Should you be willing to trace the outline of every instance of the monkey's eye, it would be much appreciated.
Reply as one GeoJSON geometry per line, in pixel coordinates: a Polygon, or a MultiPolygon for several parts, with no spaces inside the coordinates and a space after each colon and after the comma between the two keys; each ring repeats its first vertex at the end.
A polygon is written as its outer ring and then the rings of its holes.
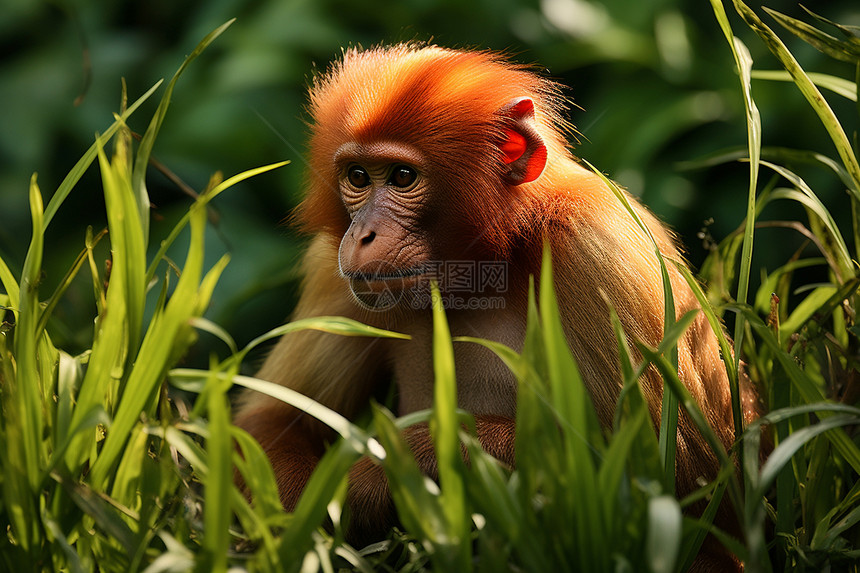
{"type": "Polygon", "coordinates": [[[412,185],[415,181],[417,177],[417,174],[415,170],[407,166],[400,165],[395,167],[390,177],[389,184],[399,188],[406,188],[412,185]]]}
{"type": "Polygon", "coordinates": [[[357,165],[353,165],[348,169],[347,178],[351,185],[356,188],[363,188],[370,184],[370,177],[365,169],[357,165]]]}

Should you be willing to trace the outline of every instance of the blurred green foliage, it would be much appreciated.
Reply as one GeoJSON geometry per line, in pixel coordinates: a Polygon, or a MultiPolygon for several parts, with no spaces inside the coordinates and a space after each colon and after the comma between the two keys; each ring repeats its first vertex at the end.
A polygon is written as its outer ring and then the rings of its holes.
{"type": "MultiPolygon", "coordinates": [[[[606,1],[564,0],[374,0],[257,0],[114,2],[5,0],[0,25],[0,236],[0,255],[19,272],[29,237],[28,180],[34,171],[47,198],[98,131],[106,129],[119,109],[122,77],[133,99],[173,70],[207,32],[234,16],[238,22],[183,76],[153,156],[193,189],[200,192],[216,169],[228,175],[286,158],[291,166],[250,180],[218,198],[211,207],[206,266],[228,251],[233,257],[216,290],[208,316],[226,328],[240,344],[281,322],[291,309],[297,285],[295,269],[303,240],[282,222],[301,197],[305,133],[304,93],[315,69],[324,69],[344,46],[415,40],[458,46],[507,50],[517,61],[537,63],[569,88],[572,105],[568,116],[580,132],[577,153],[640,196],[660,216],[679,231],[694,266],[704,259],[708,244],[696,235],[712,219],[704,235],[720,239],[742,224],[747,186],[746,165],[685,169],[683,163],[745,143],[743,113],[734,68],[709,4],[705,0],[606,1]]],[[[808,149],[829,149],[829,138],[792,84],[758,81],[752,88],[763,115],[764,143],[808,149]]],[[[69,261],[83,248],[86,226],[104,227],[98,173],[92,169],[80,187],[94,186],[94,193],[77,192],[69,198],[46,237],[45,292],[61,280],[69,261]]],[[[52,328],[57,345],[73,351],[90,345],[91,285],[86,277],[73,286],[55,313],[52,328]]],[[[154,211],[153,236],[164,236],[192,201],[168,178],[151,170],[148,183],[154,211]]],[[[802,238],[785,230],[763,230],[757,240],[754,268],[776,265],[801,244],[802,238]]],[[[829,59],[782,31],[804,68],[851,78],[853,67],[829,59]]],[[[827,172],[797,168],[835,213],[848,212],[844,191],[827,172]]],[[[855,0],[835,0],[813,8],[834,21],[860,24],[860,7],[855,0]]],[[[752,34],[744,38],[759,70],[780,67],[752,34]]],[[[805,15],[795,2],[775,0],[765,4],[798,19],[805,15]]],[[[152,109],[145,109],[130,121],[133,130],[143,132],[152,109]]],[[[831,103],[842,118],[858,114],[838,112],[854,103],[834,96],[831,103]]],[[[206,360],[209,345],[203,344],[190,361],[206,360]]],[[[773,209],[768,218],[784,216],[773,209]]]]}

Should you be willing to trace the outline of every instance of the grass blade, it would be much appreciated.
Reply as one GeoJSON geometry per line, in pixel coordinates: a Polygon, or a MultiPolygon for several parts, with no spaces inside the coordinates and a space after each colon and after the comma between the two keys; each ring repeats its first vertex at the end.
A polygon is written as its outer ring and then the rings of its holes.
{"type": "MultiPolygon", "coordinates": [[[[672,290],[671,282],[665,261],[657,243],[651,231],[641,218],[621,189],[592,165],[585,161],[586,165],[599,176],[625,208],[642,231],[648,238],[652,246],[660,268],[664,306],[664,334],[671,328],[676,319],[674,297],[672,290]]],[[[664,469],[664,481],[674,489],[675,461],[677,442],[678,404],[673,393],[666,392],[664,387],[661,408],[661,420],[659,436],[659,449],[664,469]]],[[[674,345],[667,348],[671,363],[677,368],[678,361],[677,347],[674,345]]]]}
{"type": "Polygon", "coordinates": [[[104,147],[107,143],[126,121],[157,89],[163,81],[160,80],[122,113],[106,131],[98,137],[96,141],[78,161],[61,183],[56,192],[52,196],[46,208],[43,223],[43,231],[47,227],[66,198],[97,156],[98,150],[104,147]]]}
{"type": "Polygon", "coordinates": [[[462,474],[463,462],[459,438],[459,422],[457,414],[457,391],[453,348],[438,286],[434,281],[431,286],[433,322],[434,407],[430,427],[437,459],[440,485],[442,492],[440,500],[448,531],[449,547],[440,550],[441,556],[447,564],[445,568],[466,572],[471,571],[470,523],[462,474]]]}
{"type": "Polygon", "coordinates": [[[174,343],[180,328],[184,326],[197,306],[196,291],[201,275],[203,260],[203,248],[205,221],[205,211],[199,203],[193,209],[194,215],[191,220],[191,242],[183,271],[175,290],[162,313],[154,319],[144,338],[138,357],[128,379],[127,388],[117,409],[111,431],[107,436],[102,449],[91,471],[92,484],[96,487],[102,486],[122,449],[129,432],[140,412],[144,411],[169,363],[169,357],[175,354],[174,343]]]}
{"type": "MultiPolygon", "coordinates": [[[[857,86],[855,82],[827,74],[807,72],[809,78],[815,85],[833,92],[843,97],[852,101],[857,101],[857,86]]],[[[751,74],[752,79],[788,82],[794,82],[793,78],[787,71],[773,70],[753,70],[751,74]]]]}
{"type": "MultiPolygon", "coordinates": [[[[744,307],[733,307],[745,314],[746,319],[755,333],[770,350],[790,379],[794,388],[805,404],[813,404],[825,401],[820,388],[810,376],[800,368],[793,358],[780,348],[778,341],[768,326],[749,309],[744,307]]],[[[860,448],[842,430],[834,430],[826,434],[836,449],[855,472],[860,473],[860,448]]],[[[832,414],[828,411],[820,411],[817,415],[821,418],[825,418],[832,414]]]]}
{"type": "Polygon", "coordinates": [[[851,415],[844,414],[823,417],[817,424],[800,429],[796,429],[778,446],[771,453],[761,470],[756,488],[752,494],[753,498],[763,498],[783,466],[790,462],[791,458],[799,449],[803,447],[814,437],[833,429],[849,425],[856,425],[860,422],[860,418],[857,414],[851,415]]]}
{"type": "Polygon", "coordinates": [[[217,28],[206,36],[185,59],[170,81],[145,133],[140,142],[134,164],[134,168],[131,178],[133,193],[137,201],[138,215],[143,235],[144,243],[148,242],[149,230],[149,214],[150,206],[149,199],[145,184],[145,175],[154,142],[160,129],[170,103],[174,88],[179,78],[188,66],[219,36],[234,22],[235,17],[217,28]]]}
{"type": "MultiPolygon", "coordinates": [[[[374,427],[385,451],[384,466],[398,514],[406,529],[416,535],[422,542],[430,553],[445,549],[449,542],[445,535],[448,529],[447,516],[437,497],[428,487],[436,488],[429,479],[421,473],[408,446],[389,413],[376,406],[373,413],[374,427]]],[[[459,556],[441,555],[434,562],[435,570],[443,570],[442,564],[448,559],[456,561],[459,556]]]]}
{"type": "Polygon", "coordinates": [[[674,571],[680,547],[682,519],[681,510],[677,500],[672,496],[663,495],[650,499],[648,505],[648,531],[646,547],[646,553],[649,570],[653,573],[670,573],[674,571]]]}
{"type": "MultiPolygon", "coordinates": [[[[82,417],[94,407],[105,407],[105,396],[115,397],[121,379],[126,375],[125,365],[129,350],[128,305],[126,282],[129,276],[125,269],[128,259],[125,251],[120,245],[124,245],[123,218],[122,214],[114,214],[111,224],[120,226],[111,237],[114,260],[117,267],[116,275],[112,276],[106,294],[105,307],[97,319],[92,350],[77,399],[77,404],[72,419],[72,425],[80,425],[82,417]]],[[[79,435],[67,450],[65,462],[68,469],[74,472],[90,454],[97,435],[79,435]]],[[[97,150],[106,194],[115,197],[123,192],[115,188],[123,183],[116,178],[116,172],[109,163],[102,147],[98,146],[97,150]]],[[[120,199],[116,204],[121,209],[124,204],[120,199]]],[[[122,161],[122,155],[116,159],[122,161]]]]}
{"type": "Polygon", "coordinates": [[[17,411],[21,425],[21,458],[16,460],[29,478],[32,492],[36,492],[39,486],[40,470],[44,462],[41,440],[44,406],[40,391],[48,381],[40,379],[37,358],[40,339],[36,331],[40,310],[40,304],[38,290],[41,280],[44,237],[42,232],[44,215],[42,197],[34,174],[30,183],[30,206],[33,231],[23,270],[20,295],[18,302],[19,309],[14,340],[14,351],[17,358],[17,378],[14,391],[17,411]]]}
{"type": "Polygon", "coordinates": [[[218,379],[217,372],[212,370],[208,379],[206,397],[209,435],[206,441],[206,451],[208,456],[209,472],[204,491],[204,536],[202,543],[209,571],[227,571],[227,555],[230,545],[229,528],[232,516],[230,504],[222,502],[230,496],[233,485],[232,446],[229,430],[229,408],[226,392],[230,384],[218,379]]]}
{"type": "Polygon", "coordinates": [[[796,191],[776,190],[770,194],[769,200],[786,199],[792,199],[802,204],[817,216],[823,223],[827,232],[825,244],[832,246],[833,253],[824,253],[837,261],[839,267],[835,270],[839,272],[840,278],[844,279],[853,276],[851,257],[836,223],[828,210],[804,180],[794,173],[783,167],[763,160],[762,164],[768,167],[789,181],[796,187],[796,191]]]}
{"type": "Polygon", "coordinates": [[[852,179],[852,187],[855,192],[860,192],[860,164],[840,123],[832,110],[813,82],[808,76],[778,36],[746,5],[740,0],[733,0],[737,11],[747,23],[759,36],[791,75],[795,84],[799,89],[817,115],[833,141],[837,151],[852,179]]]}
{"type": "MultiPolygon", "coordinates": [[[[855,64],[860,58],[860,43],[844,42],[800,20],[785,15],[763,6],[764,10],[786,29],[831,58],[855,64]]],[[[841,28],[848,38],[854,39],[856,37],[848,29],[837,25],[816,15],[807,9],[804,9],[810,14],[821,21],[841,28]]]]}
{"type": "MultiPolygon", "coordinates": [[[[283,161],[242,172],[220,183],[200,196],[195,204],[206,205],[223,191],[244,180],[254,176],[284,166],[290,162],[283,161]]],[[[161,242],[160,247],[146,271],[145,284],[151,284],[159,264],[164,257],[167,251],[188,223],[192,215],[190,209],[174,227],[166,239],[161,242]]]]}
{"type": "Polygon", "coordinates": [[[575,519],[582,550],[577,560],[586,568],[602,569],[609,556],[604,547],[606,539],[606,525],[599,505],[600,493],[592,448],[603,446],[603,437],[592,403],[567,342],[555,294],[550,247],[547,242],[544,247],[539,303],[551,403],[558,414],[566,457],[565,464],[570,472],[571,488],[570,494],[576,500],[577,514],[575,519]]]}

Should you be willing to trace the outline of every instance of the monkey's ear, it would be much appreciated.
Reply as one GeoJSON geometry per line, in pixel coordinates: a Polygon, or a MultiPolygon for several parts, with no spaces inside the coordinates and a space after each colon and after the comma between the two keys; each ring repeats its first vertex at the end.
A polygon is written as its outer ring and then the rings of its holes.
{"type": "Polygon", "coordinates": [[[535,181],[543,172],[547,159],[547,150],[535,126],[533,101],[527,97],[521,97],[511,101],[500,110],[500,114],[507,120],[503,130],[503,139],[499,146],[501,153],[501,158],[505,168],[505,177],[508,182],[514,185],[535,181]]]}

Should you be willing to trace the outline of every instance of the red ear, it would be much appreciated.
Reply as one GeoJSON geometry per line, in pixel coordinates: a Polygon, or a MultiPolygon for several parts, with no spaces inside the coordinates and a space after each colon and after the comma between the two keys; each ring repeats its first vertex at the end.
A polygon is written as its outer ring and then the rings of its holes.
{"type": "Polygon", "coordinates": [[[504,140],[500,146],[502,153],[502,160],[505,164],[509,164],[520,158],[527,151],[527,143],[525,137],[519,133],[509,128],[504,128],[504,140]]]}
{"type": "Polygon", "coordinates": [[[513,100],[500,110],[500,114],[507,119],[506,124],[503,128],[503,139],[499,146],[506,169],[505,178],[512,184],[517,185],[536,180],[541,174],[546,164],[547,158],[546,148],[535,126],[533,101],[527,97],[521,97],[513,100]]]}

